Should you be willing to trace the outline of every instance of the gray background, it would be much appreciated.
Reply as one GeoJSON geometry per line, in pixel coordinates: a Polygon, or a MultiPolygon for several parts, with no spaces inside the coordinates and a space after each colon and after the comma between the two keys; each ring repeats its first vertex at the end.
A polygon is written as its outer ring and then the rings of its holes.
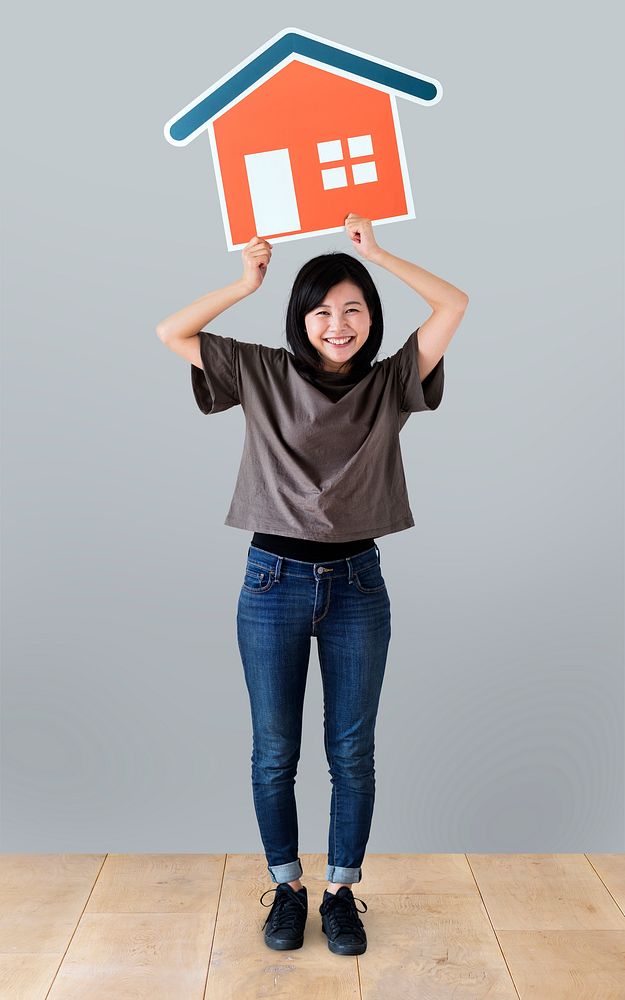
{"type": "MultiPolygon", "coordinates": [[[[13,9],[5,59],[3,339],[3,461],[2,850],[12,852],[262,852],[250,784],[251,722],[236,640],[235,610],[251,533],[224,526],[245,433],[241,408],[205,418],[192,399],[189,365],[158,341],[154,325],[172,312],[241,275],[241,251],[227,253],[208,138],[177,149],[163,139],[163,122],[284,26],[300,27],[436,78],[445,88],[442,102],[430,109],[397,99],[417,218],[375,228],[381,245],[447,279],[470,294],[468,312],[446,355],[446,392],[438,412],[412,415],[400,437],[416,527],[379,540],[392,606],[393,630],[376,734],[377,799],[368,852],[572,852],[625,850],[623,618],[623,154],[616,4],[385,3],[382,23],[349,3],[227,5],[217,17],[206,3],[90,6],[65,3],[13,9]]],[[[333,249],[352,250],[346,236],[336,234],[277,245],[264,286],[210,324],[214,332],[272,346],[284,345],[284,313],[294,275],[306,258],[333,249]]],[[[317,649],[313,640],[297,785],[301,852],[326,852],[330,794],[317,649]]],[[[394,352],[430,309],[421,297],[381,267],[369,265],[385,306],[383,357],[394,352]]]]}

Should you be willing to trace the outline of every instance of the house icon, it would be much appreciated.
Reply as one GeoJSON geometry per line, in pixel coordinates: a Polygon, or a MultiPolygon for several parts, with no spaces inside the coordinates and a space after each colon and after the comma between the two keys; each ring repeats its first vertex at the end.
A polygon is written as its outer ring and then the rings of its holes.
{"type": "Polygon", "coordinates": [[[396,104],[396,95],[423,105],[433,105],[443,97],[440,82],[296,28],[285,28],[176,114],[164,126],[165,139],[174,146],[185,146],[206,130],[210,141],[228,250],[243,248],[255,234],[277,242],[342,231],[346,215],[353,211],[377,224],[415,218],[414,208],[396,104]]]}

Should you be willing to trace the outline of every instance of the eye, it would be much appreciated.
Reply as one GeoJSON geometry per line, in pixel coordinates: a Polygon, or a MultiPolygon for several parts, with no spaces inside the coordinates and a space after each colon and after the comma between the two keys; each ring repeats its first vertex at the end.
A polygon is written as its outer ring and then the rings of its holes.
{"type": "MultiPolygon", "coordinates": [[[[324,310],[317,313],[315,314],[318,315],[326,315],[328,311],[324,310]]],[[[359,311],[358,309],[354,307],[350,307],[347,311],[359,311]]]]}

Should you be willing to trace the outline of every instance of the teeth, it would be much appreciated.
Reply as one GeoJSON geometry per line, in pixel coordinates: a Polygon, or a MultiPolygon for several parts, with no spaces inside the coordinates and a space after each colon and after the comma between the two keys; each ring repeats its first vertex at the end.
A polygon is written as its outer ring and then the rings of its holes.
{"type": "Polygon", "coordinates": [[[352,338],[348,337],[347,338],[337,339],[327,339],[327,342],[329,342],[333,344],[338,345],[346,343],[352,338]]]}

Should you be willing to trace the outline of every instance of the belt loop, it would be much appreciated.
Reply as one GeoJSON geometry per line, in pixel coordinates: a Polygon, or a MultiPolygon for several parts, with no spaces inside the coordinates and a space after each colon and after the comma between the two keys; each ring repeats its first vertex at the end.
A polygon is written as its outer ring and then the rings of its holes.
{"type": "Polygon", "coordinates": [[[276,581],[280,582],[280,574],[283,560],[283,556],[278,556],[275,571],[275,575],[276,581]]]}
{"type": "Polygon", "coordinates": [[[345,557],[348,567],[348,584],[353,584],[353,571],[352,562],[350,557],[345,557]]]}
{"type": "Polygon", "coordinates": [[[374,545],[376,550],[378,562],[379,566],[381,563],[380,551],[376,543],[374,541],[374,545]]]}

